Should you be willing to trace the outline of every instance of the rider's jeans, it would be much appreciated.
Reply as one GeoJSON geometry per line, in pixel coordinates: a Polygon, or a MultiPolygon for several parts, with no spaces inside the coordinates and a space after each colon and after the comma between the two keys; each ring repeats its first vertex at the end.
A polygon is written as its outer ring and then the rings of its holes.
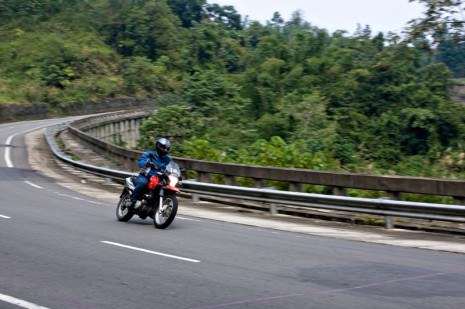
{"type": "Polygon", "coordinates": [[[149,182],[149,177],[146,176],[142,174],[139,174],[136,181],[136,186],[130,198],[131,201],[135,201],[140,199],[149,182]]]}

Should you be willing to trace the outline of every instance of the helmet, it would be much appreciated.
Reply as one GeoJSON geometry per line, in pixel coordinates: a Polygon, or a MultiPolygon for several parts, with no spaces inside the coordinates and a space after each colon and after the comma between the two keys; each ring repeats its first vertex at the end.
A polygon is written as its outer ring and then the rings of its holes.
{"type": "Polygon", "coordinates": [[[170,141],[165,138],[161,138],[156,141],[156,151],[159,157],[161,158],[165,157],[168,153],[170,149],[170,141]]]}

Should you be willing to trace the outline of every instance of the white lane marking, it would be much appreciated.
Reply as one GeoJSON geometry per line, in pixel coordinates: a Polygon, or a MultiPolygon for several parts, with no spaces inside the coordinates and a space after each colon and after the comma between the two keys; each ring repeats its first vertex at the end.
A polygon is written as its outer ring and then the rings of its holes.
{"type": "Polygon", "coordinates": [[[0,293],[0,301],[3,301],[11,304],[16,305],[23,308],[30,309],[50,309],[46,307],[45,307],[19,299],[6,295],[0,293]]]}
{"type": "Polygon", "coordinates": [[[117,243],[106,241],[100,241],[103,243],[121,247],[129,249],[143,252],[167,257],[177,259],[195,263],[198,263],[202,261],[187,258],[171,255],[162,253],[154,251],[152,251],[140,248],[129,246],[117,243]]]}
{"type": "Polygon", "coordinates": [[[36,188],[43,189],[43,188],[35,184],[28,181],[24,181],[25,183],[31,186],[36,188]]]}
{"type": "Polygon", "coordinates": [[[4,159],[8,168],[14,167],[10,159],[10,148],[9,146],[14,135],[11,136],[9,136],[6,141],[6,146],[4,155],[4,159]]]}
{"type": "Polygon", "coordinates": [[[2,215],[0,215],[0,218],[8,219],[12,218],[7,216],[2,215]]]}
{"type": "Polygon", "coordinates": [[[52,192],[57,195],[74,199],[79,200],[80,200],[94,204],[103,205],[111,206],[113,207],[115,205],[110,205],[103,203],[86,199],[81,198],[74,196],[62,193],[55,191],[51,191],[50,189],[50,192],[52,192]]]}
{"type": "Polygon", "coordinates": [[[44,127],[49,126],[49,124],[47,125],[45,125],[37,127],[20,132],[12,135],[8,137],[5,144],[6,144],[4,156],[4,159],[8,168],[12,168],[14,167],[11,161],[10,157],[11,147],[11,142],[14,137],[20,134],[22,134],[30,131],[37,130],[44,127]]]}
{"type": "Polygon", "coordinates": [[[182,217],[181,216],[177,216],[176,219],[186,220],[189,221],[193,221],[200,222],[202,221],[194,219],[182,217]]]}
{"type": "Polygon", "coordinates": [[[89,200],[85,200],[88,202],[93,204],[104,205],[104,203],[93,201],[89,200]]]}
{"type": "Polygon", "coordinates": [[[70,195],[57,192],[55,193],[61,196],[67,197],[78,200],[83,200],[85,199],[74,196],[70,195]]]}

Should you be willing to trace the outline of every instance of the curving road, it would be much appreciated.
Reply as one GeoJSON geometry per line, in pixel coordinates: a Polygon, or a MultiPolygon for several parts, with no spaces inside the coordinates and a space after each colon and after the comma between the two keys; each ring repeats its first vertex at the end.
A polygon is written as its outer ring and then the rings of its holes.
{"type": "Polygon", "coordinates": [[[353,241],[276,230],[182,215],[166,230],[156,230],[150,221],[132,220],[128,223],[119,223],[115,218],[113,200],[109,201],[103,194],[94,198],[66,188],[34,171],[28,164],[24,135],[41,127],[63,121],[63,119],[0,124],[0,180],[1,188],[0,211],[0,308],[57,309],[67,308],[98,309],[176,308],[187,309],[228,308],[232,309],[267,308],[345,308],[370,308],[385,309],[412,308],[435,309],[440,308],[463,309],[465,302],[465,254],[401,247],[353,241]]]}

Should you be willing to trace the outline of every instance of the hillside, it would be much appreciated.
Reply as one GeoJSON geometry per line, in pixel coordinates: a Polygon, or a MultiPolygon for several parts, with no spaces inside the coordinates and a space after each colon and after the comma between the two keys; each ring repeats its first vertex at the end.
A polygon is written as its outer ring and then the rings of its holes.
{"type": "MultiPolygon", "coordinates": [[[[414,35],[425,32],[412,30],[412,38],[402,38],[397,34],[372,33],[369,26],[361,27],[354,33],[332,32],[314,26],[297,12],[286,22],[278,13],[266,24],[245,22],[233,7],[210,4],[203,0],[99,0],[91,1],[47,0],[5,1],[0,2],[0,105],[30,104],[31,108],[45,108],[56,114],[78,111],[97,102],[146,102],[157,107],[159,113],[144,125],[139,148],[153,147],[153,136],[168,135],[176,141],[175,154],[210,160],[326,170],[340,170],[425,176],[460,177],[464,173],[463,162],[465,127],[465,106],[453,102],[449,92],[452,77],[460,77],[460,57],[448,57],[457,54],[464,46],[451,38],[444,41],[434,50],[426,48],[425,41],[414,35]]],[[[426,30],[420,22],[418,29],[426,30]]]]}

